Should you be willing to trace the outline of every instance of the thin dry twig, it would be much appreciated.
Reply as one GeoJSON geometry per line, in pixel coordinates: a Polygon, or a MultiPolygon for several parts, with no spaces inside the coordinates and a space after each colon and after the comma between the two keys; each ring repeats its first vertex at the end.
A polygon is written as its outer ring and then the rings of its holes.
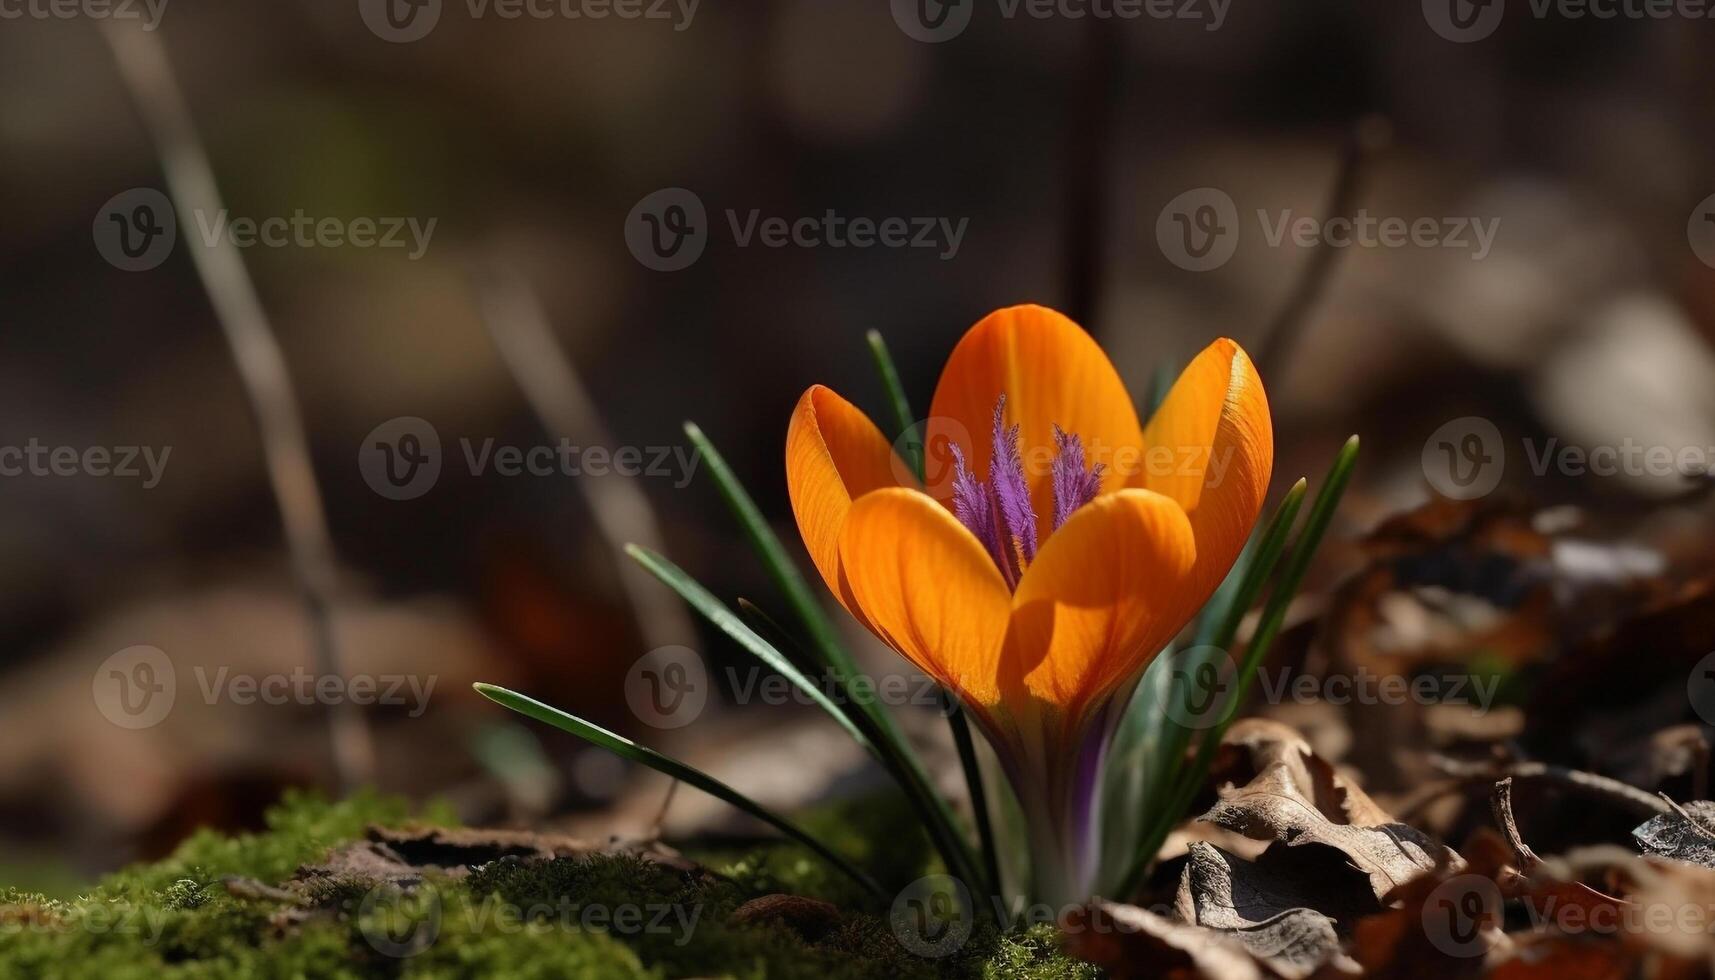
{"type": "MultiPolygon", "coordinates": [[[[1263,334],[1256,359],[1259,371],[1265,377],[1274,377],[1283,367],[1344,251],[1323,240],[1314,249],[1292,291],[1263,334]]],[[[1351,217],[1368,160],[1391,142],[1391,124],[1380,115],[1366,115],[1358,120],[1347,133],[1325,213],[1328,218],[1351,217]]]]}
{"type": "Polygon", "coordinates": [[[1715,827],[1711,827],[1709,823],[1690,812],[1670,797],[1664,792],[1657,795],[1673,813],[1681,817],[1696,830],[1706,837],[1715,840],[1715,827]]]}
{"type": "MultiPolygon", "coordinates": [[[[506,366],[515,379],[546,432],[580,446],[610,445],[612,439],[571,360],[556,339],[536,294],[517,273],[498,265],[477,279],[483,320],[506,366]]],[[[651,504],[633,476],[612,472],[595,478],[586,474],[574,482],[589,506],[600,534],[615,556],[620,578],[643,638],[650,648],[690,644],[697,634],[679,598],[624,553],[626,543],[635,543],[656,552],[664,551],[662,535],[651,504]]]]}
{"type": "Polygon", "coordinates": [[[1641,789],[1611,778],[1587,772],[1536,762],[1499,763],[1488,761],[1466,761],[1433,754],[1429,763],[1445,774],[1469,782],[1493,782],[1508,778],[1546,781],[1582,794],[1616,803],[1638,812],[1652,816],[1672,812],[1672,807],[1661,799],[1641,789]]]}
{"type": "MultiPolygon", "coordinates": [[[[337,580],[334,552],[288,368],[240,253],[229,238],[190,249],[192,259],[228,343],[256,419],[271,488],[277,504],[293,570],[309,619],[317,668],[324,676],[344,676],[333,621],[337,580]]],[[[180,215],[215,214],[223,209],[217,182],[163,45],[156,34],[110,19],[102,21],[102,31],[157,151],[173,206],[180,215]]],[[[334,760],[341,787],[349,790],[369,781],[374,773],[374,745],[359,708],[347,700],[327,706],[334,760]]]]}
{"type": "Polygon", "coordinates": [[[1517,824],[1512,804],[1512,792],[1513,777],[1509,776],[1495,782],[1491,797],[1491,803],[1496,820],[1519,863],[1519,870],[1526,875],[1532,874],[1541,865],[1541,860],[1523,839],[1517,824]]]}

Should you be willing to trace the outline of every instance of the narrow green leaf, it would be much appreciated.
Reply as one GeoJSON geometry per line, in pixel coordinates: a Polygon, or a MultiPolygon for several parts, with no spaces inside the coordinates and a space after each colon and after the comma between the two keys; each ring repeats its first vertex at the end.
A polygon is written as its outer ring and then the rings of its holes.
{"type": "Polygon", "coordinates": [[[694,579],[665,557],[635,544],[628,544],[625,549],[631,557],[677,593],[707,620],[768,666],[780,673],[821,707],[861,746],[879,757],[880,753],[867,735],[856,726],[843,708],[835,704],[822,689],[694,579]]]}
{"type": "MultiPolygon", "coordinates": [[[[835,629],[805,579],[729,465],[698,426],[687,421],[686,432],[747,537],[810,638],[809,647],[841,688],[847,690],[858,668],[839,640],[835,629]]],[[[858,704],[871,718],[877,738],[873,741],[891,762],[891,769],[906,794],[925,816],[926,827],[952,874],[971,883],[981,882],[976,859],[945,799],[933,788],[921,762],[890,715],[871,699],[858,704]]]]}
{"type": "Polygon", "coordinates": [[[684,763],[663,755],[561,710],[507,689],[478,682],[472,686],[480,694],[509,709],[562,730],[622,757],[646,766],[705,792],[775,827],[820,855],[878,899],[885,901],[887,896],[878,883],[819,840],[792,822],[750,799],[727,785],[684,763]]]}
{"type": "Polygon", "coordinates": [[[776,620],[749,599],[741,596],[735,600],[739,613],[757,633],[803,669],[816,669],[820,667],[819,662],[804,649],[803,645],[776,620]]]}
{"type": "MultiPolygon", "coordinates": [[[[1285,568],[1274,584],[1238,670],[1233,677],[1233,693],[1225,717],[1205,731],[1194,758],[1181,773],[1142,846],[1120,895],[1134,890],[1159,847],[1209,775],[1215,749],[1236,715],[1286,616],[1286,610],[1303,579],[1345,493],[1358,457],[1358,437],[1350,436],[1332,464],[1293,546],[1285,568]]],[[[1257,551],[1257,563],[1248,571],[1239,597],[1216,638],[1219,649],[1230,650],[1244,615],[1281,556],[1292,521],[1280,519],[1296,517],[1304,481],[1294,485],[1298,500],[1284,498],[1257,551]]]]}
{"type": "Polygon", "coordinates": [[[785,596],[796,617],[804,624],[811,637],[811,649],[825,665],[847,677],[856,672],[855,663],[838,641],[836,632],[806,581],[750,496],[722,456],[698,426],[688,421],[684,428],[720,492],[774,581],[785,596]]]}
{"type": "Polygon", "coordinates": [[[1001,879],[998,854],[979,762],[969,724],[962,708],[951,694],[943,692],[944,706],[957,750],[965,775],[981,846],[985,872],[993,895],[1001,895],[1001,879]]]}
{"type": "Polygon", "coordinates": [[[919,432],[898,372],[882,334],[873,328],[867,335],[868,344],[895,419],[896,438],[894,445],[901,448],[903,457],[919,481],[923,481],[925,472],[924,449],[919,432]]]}
{"type": "Polygon", "coordinates": [[[1288,491],[1258,543],[1255,554],[1223,614],[1220,626],[1211,643],[1223,649],[1229,649],[1244,617],[1272,575],[1297,517],[1307,491],[1307,481],[1301,477],[1288,491]]]}
{"type": "MultiPolygon", "coordinates": [[[[1243,567],[1230,574],[1217,594],[1225,591],[1224,604],[1205,612],[1205,619],[1213,624],[1205,640],[1200,629],[1197,645],[1229,651],[1239,625],[1273,572],[1297,518],[1306,492],[1306,481],[1300,479],[1284,496],[1264,530],[1247,548],[1248,556],[1240,556],[1243,567]]],[[[1161,764],[1155,769],[1160,779],[1150,789],[1152,799],[1164,790],[1170,793],[1176,785],[1174,778],[1182,772],[1182,762],[1195,730],[1164,718],[1161,747],[1161,764]]],[[[1165,682],[1175,687],[1168,693],[1172,703],[1183,701],[1185,685],[1170,678],[1165,682]]],[[[1146,843],[1171,830],[1170,826],[1164,829],[1153,827],[1145,837],[1146,843]]],[[[1157,812],[1155,820],[1173,819],[1157,812]]]]}
{"type": "MultiPolygon", "coordinates": [[[[1205,775],[1215,747],[1225,733],[1282,625],[1290,602],[1295,597],[1348,485],[1357,459],[1359,439],[1353,434],[1342,448],[1310,509],[1305,527],[1296,538],[1282,574],[1272,589],[1246,653],[1246,658],[1235,677],[1237,689],[1229,710],[1219,724],[1207,731],[1198,757],[1205,775]]],[[[1233,636],[1227,635],[1225,648],[1230,648],[1233,636]]],[[[1236,635],[1237,621],[1232,626],[1236,635]]],[[[1201,774],[1194,782],[1201,782],[1201,774]]]]}

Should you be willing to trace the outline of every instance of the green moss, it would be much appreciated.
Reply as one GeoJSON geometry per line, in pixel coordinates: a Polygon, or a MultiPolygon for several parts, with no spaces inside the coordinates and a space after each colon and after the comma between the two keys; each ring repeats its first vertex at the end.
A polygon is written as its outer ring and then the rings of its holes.
{"type": "MultiPolygon", "coordinates": [[[[1096,973],[1058,954],[1051,929],[1003,935],[982,927],[954,954],[938,961],[915,957],[895,940],[880,909],[866,906],[850,885],[798,847],[783,844],[698,856],[709,873],[691,873],[623,854],[543,862],[495,861],[461,877],[430,876],[414,891],[329,883],[306,908],[250,888],[237,897],[221,880],[228,875],[276,885],[373,824],[451,823],[446,814],[431,812],[417,818],[400,802],[367,794],[339,803],[292,795],[271,813],[267,832],[229,837],[203,831],[189,838],[167,860],[115,873],[75,900],[56,900],[15,890],[0,892],[0,976],[34,978],[281,978],[583,978],[609,980],[703,976],[837,980],[875,977],[1088,980],[1096,973]],[[734,923],[733,912],[751,898],[782,891],[823,898],[847,911],[809,939],[780,922],[734,923]]],[[[873,802],[809,814],[804,818],[894,886],[931,871],[928,848],[909,816],[873,802]]]]}

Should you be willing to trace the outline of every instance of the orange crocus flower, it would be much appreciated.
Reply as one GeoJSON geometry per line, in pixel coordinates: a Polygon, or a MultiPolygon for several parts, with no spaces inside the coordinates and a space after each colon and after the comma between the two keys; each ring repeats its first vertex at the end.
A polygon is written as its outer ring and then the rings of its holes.
{"type": "Polygon", "coordinates": [[[1026,815],[1037,898],[1071,902],[1088,898],[1098,870],[1100,772],[1106,746],[1138,676],[1205,603],[1236,560],[1259,515],[1272,471],[1273,439],[1267,396],[1248,356],[1232,340],[1217,340],[1192,360],[1146,427],[1111,362],[1090,336],[1068,318],[1042,306],[1018,306],[993,312],[967,331],[942,369],[924,439],[937,465],[920,485],[883,434],[860,410],[825,386],[812,386],[796,405],[787,436],[786,461],[791,504],[807,551],[838,601],[874,634],[958,697],[994,748],[1026,815]]]}

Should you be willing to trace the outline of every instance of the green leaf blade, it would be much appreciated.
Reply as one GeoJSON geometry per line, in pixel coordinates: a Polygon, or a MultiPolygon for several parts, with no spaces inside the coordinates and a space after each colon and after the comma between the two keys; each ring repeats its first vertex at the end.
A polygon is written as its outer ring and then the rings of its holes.
{"type": "Polygon", "coordinates": [[[472,686],[479,694],[508,709],[571,734],[593,745],[655,770],[703,791],[769,824],[817,853],[877,898],[885,901],[887,896],[878,883],[815,837],[792,822],[701,771],[568,713],[522,694],[490,684],[477,683],[472,686]]]}

